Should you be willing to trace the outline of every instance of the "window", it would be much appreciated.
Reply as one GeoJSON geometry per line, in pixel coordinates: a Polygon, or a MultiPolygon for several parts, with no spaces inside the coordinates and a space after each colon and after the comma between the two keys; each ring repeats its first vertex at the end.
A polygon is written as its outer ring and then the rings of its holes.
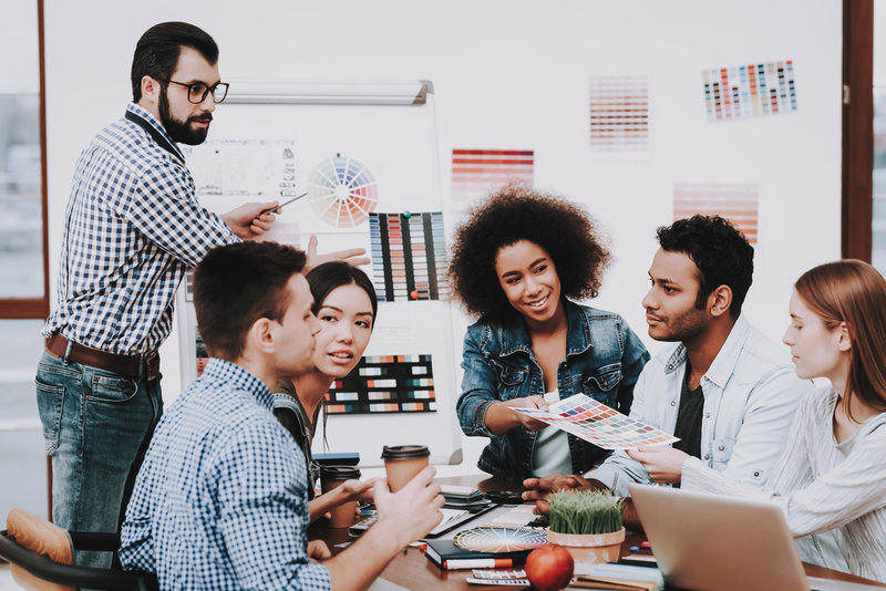
{"type": "Polygon", "coordinates": [[[47,516],[47,465],[33,382],[37,362],[42,352],[41,328],[48,309],[46,220],[44,103],[42,61],[42,0],[3,0],[0,4],[0,53],[16,58],[0,60],[0,409],[0,472],[6,480],[0,487],[0,523],[12,507],[20,507],[40,516],[47,516]]]}

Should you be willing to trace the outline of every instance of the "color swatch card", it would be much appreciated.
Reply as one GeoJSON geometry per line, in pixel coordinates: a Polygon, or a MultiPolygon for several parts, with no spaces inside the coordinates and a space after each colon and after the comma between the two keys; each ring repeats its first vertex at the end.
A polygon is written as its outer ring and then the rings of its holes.
{"type": "Polygon", "coordinates": [[[454,201],[463,204],[486,196],[500,187],[512,182],[520,183],[532,188],[534,180],[534,150],[522,149],[454,149],[452,151],[452,165],[451,190],[454,201]]]}
{"type": "Polygon", "coordinates": [[[378,197],[377,182],[367,167],[359,161],[341,154],[337,154],[316,165],[309,176],[307,187],[309,194],[307,198],[320,220],[336,228],[353,228],[365,223],[369,215],[376,208],[378,197]]]}
{"type": "Polygon", "coordinates": [[[445,273],[447,262],[442,212],[431,212],[417,213],[405,212],[401,213],[374,213],[369,215],[369,222],[374,284],[379,301],[438,300],[449,293],[445,273]]]}
{"type": "Polygon", "coordinates": [[[676,183],[674,190],[674,220],[691,217],[696,214],[709,215],[719,215],[731,221],[744,235],[751,244],[757,244],[759,223],[758,206],[758,186],[753,184],[701,183],[676,183]]]}
{"type": "Polygon", "coordinates": [[[797,111],[797,104],[793,60],[716,68],[703,71],[704,98],[709,122],[797,111]]]}
{"type": "Polygon", "coordinates": [[[576,394],[549,406],[547,410],[516,408],[512,410],[541,421],[605,449],[627,449],[643,446],[666,445],[680,440],[656,428],[637,421],[583,394],[576,394]]]}
{"type": "Polygon", "coordinates": [[[354,369],[345,377],[335,381],[326,396],[326,411],[331,414],[367,414],[401,412],[433,412],[437,410],[432,369],[432,359],[430,355],[383,355],[379,356],[363,356],[354,369]]]}
{"type": "Polygon", "coordinates": [[[590,88],[590,147],[593,152],[631,151],[648,151],[650,136],[650,98],[648,77],[644,76],[599,76],[591,79],[590,88]]]}

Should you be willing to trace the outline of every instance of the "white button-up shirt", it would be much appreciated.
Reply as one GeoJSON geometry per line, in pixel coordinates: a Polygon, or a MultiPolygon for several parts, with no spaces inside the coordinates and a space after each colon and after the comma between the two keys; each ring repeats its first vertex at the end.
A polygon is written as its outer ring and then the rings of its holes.
{"type": "MultiPolygon", "coordinates": [[[[741,482],[760,486],[765,483],[782,451],[793,416],[801,400],[812,388],[811,382],[801,381],[795,374],[786,351],[751,326],[744,315],[740,315],[724,344],[700,382],[704,398],[701,433],[701,461],[704,465],[741,482]]],[[[665,348],[652,358],[643,370],[634,389],[634,399],[630,414],[633,419],[649,424],[669,433],[674,433],[687,363],[686,347],[680,343],[665,348]]],[[[628,496],[627,484],[632,483],[653,483],[643,465],[617,450],[600,467],[587,473],[586,477],[602,481],[617,495],[628,496]]]]}

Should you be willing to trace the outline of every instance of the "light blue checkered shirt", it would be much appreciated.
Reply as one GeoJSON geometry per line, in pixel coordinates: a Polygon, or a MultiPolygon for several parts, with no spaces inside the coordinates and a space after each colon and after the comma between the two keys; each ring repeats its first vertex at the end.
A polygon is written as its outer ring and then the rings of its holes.
{"type": "Polygon", "coordinates": [[[212,357],[200,378],[174,403],[158,425],[138,476],[122,530],[119,557],[124,568],[156,573],[162,589],[331,589],[328,568],[308,561],[306,532],[309,524],[306,469],[303,454],[273,415],[273,395],[256,377],[236,365],[212,357]]]}
{"type": "Polygon", "coordinates": [[[139,354],[156,350],[171,331],[173,297],[187,268],[195,266],[211,248],[238,240],[221,218],[200,206],[195,197],[195,184],[181,154],[159,121],[145,109],[131,102],[126,110],[140,117],[164,137],[176,151],[176,156],[160,147],[142,127],[124,117],[101,130],[84,150],[77,163],[65,215],[56,304],[42,332],[47,337],[57,330],[70,340],[92,348],[119,354],[139,354]]]}

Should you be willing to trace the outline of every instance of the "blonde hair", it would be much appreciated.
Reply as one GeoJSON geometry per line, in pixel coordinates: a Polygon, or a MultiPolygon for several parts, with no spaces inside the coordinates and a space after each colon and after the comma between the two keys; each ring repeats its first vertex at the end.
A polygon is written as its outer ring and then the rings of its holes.
{"type": "Polygon", "coordinates": [[[882,412],[886,410],[886,282],[879,272],[866,262],[853,259],[846,259],[817,266],[804,273],[794,285],[797,293],[807,306],[818,316],[829,330],[833,330],[842,323],[846,323],[852,345],[849,370],[844,394],[847,411],[852,419],[849,402],[852,396],[857,396],[866,405],[882,412]]]}

